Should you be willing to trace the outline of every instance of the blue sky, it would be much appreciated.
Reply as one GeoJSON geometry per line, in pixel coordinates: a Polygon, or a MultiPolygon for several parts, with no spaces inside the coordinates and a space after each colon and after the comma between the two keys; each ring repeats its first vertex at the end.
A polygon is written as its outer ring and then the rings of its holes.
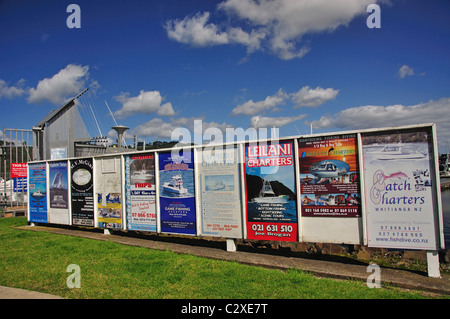
{"type": "Polygon", "coordinates": [[[100,135],[87,104],[92,106],[102,134],[115,138],[111,128],[115,123],[106,106],[107,102],[117,122],[131,128],[128,132],[146,141],[169,140],[176,127],[184,127],[194,133],[194,119],[202,119],[203,129],[210,127],[224,128],[279,127],[280,136],[308,134],[312,123],[314,133],[435,122],[437,126],[440,151],[445,152],[450,136],[450,2],[446,0],[423,1],[415,0],[339,0],[334,1],[316,0],[309,6],[302,0],[246,0],[82,1],[0,1],[0,127],[30,129],[52,110],[89,86],[89,91],[81,101],[80,111],[92,136],[100,135]],[[366,12],[369,4],[379,4],[381,28],[369,28],[365,22],[372,12],[366,12]],[[71,13],[66,12],[70,3],[79,5],[81,28],[67,28],[67,19],[71,13]]]}

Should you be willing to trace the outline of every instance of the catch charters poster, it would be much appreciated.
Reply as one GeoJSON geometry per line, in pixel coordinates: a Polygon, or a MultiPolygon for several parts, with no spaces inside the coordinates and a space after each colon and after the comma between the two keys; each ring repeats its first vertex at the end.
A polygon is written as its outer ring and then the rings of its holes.
{"type": "Polygon", "coordinates": [[[28,171],[29,195],[29,221],[32,222],[43,223],[47,223],[47,194],[46,171],[46,163],[39,163],[35,164],[28,164],[29,173],[28,171]]]}
{"type": "Polygon", "coordinates": [[[301,199],[301,208],[302,216],[311,217],[357,217],[361,216],[361,202],[359,186],[360,185],[357,146],[357,141],[355,133],[350,135],[303,138],[298,140],[300,175],[301,199]]]}
{"type": "Polygon", "coordinates": [[[155,153],[149,153],[147,154],[125,155],[125,176],[126,182],[125,186],[126,198],[126,208],[127,226],[129,230],[150,231],[157,232],[156,199],[155,170],[155,153]]]}
{"type": "Polygon", "coordinates": [[[433,174],[432,167],[433,155],[431,146],[432,139],[430,130],[423,128],[416,131],[385,131],[380,133],[362,134],[367,214],[368,246],[373,247],[408,249],[436,250],[438,245],[436,226],[437,217],[433,194],[433,174]]]}
{"type": "Polygon", "coordinates": [[[199,174],[200,186],[202,235],[232,238],[242,238],[241,198],[240,193],[241,191],[237,148],[232,148],[228,149],[214,149],[212,150],[204,149],[202,153],[202,162],[199,166],[199,174]]]}
{"type": "Polygon", "coordinates": [[[159,186],[160,216],[161,232],[196,235],[196,213],[195,204],[194,169],[193,154],[192,150],[181,150],[179,151],[159,153],[159,186]]]}
{"type": "Polygon", "coordinates": [[[72,225],[89,226],[94,227],[94,204],[93,181],[93,161],[90,157],[86,159],[75,159],[70,161],[71,183],[72,221],[72,225]]]}
{"type": "Polygon", "coordinates": [[[294,153],[294,145],[292,141],[281,141],[277,143],[273,142],[249,144],[245,144],[245,177],[247,210],[246,214],[247,222],[247,239],[283,241],[298,241],[298,233],[296,197],[294,153]]]}

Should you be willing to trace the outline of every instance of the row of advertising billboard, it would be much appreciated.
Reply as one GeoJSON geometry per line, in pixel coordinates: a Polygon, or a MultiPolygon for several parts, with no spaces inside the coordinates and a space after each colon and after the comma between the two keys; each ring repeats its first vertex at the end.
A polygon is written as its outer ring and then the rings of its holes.
{"type": "Polygon", "coordinates": [[[435,250],[442,247],[442,214],[440,206],[440,190],[436,173],[434,125],[421,126],[378,131],[348,132],[344,134],[331,134],[219,145],[207,147],[203,146],[107,155],[95,157],[28,163],[29,203],[29,222],[48,223],[202,236],[295,242],[317,240],[327,242],[362,244],[379,247],[435,250]]]}

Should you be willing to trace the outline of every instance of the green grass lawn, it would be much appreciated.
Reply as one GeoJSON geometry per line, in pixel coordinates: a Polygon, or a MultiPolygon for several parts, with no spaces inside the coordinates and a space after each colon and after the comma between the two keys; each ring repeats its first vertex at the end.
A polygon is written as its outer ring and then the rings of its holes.
{"type": "Polygon", "coordinates": [[[1,218],[0,223],[0,285],[25,289],[53,294],[68,298],[85,298],[89,299],[120,298],[127,299],[148,298],[161,299],[165,298],[176,299],[192,298],[197,299],[209,298],[214,299],[283,299],[312,298],[424,298],[422,294],[402,291],[393,288],[369,289],[364,282],[320,279],[298,270],[281,271],[239,264],[235,262],[220,261],[163,251],[156,251],[145,248],[128,246],[106,241],[99,241],[82,238],[16,229],[15,227],[27,225],[26,218],[1,218]],[[79,265],[81,272],[81,288],[68,288],[66,282],[69,275],[66,268],[71,264],[79,265]]]}

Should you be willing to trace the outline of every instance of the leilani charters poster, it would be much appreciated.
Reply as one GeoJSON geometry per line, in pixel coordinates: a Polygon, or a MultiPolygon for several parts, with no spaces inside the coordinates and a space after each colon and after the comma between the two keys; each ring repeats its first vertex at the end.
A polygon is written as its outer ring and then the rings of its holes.
{"type": "Polygon", "coordinates": [[[433,158],[431,150],[431,133],[425,128],[417,131],[387,131],[362,135],[365,179],[365,191],[367,211],[368,246],[375,247],[432,250],[437,250],[436,215],[434,211],[436,206],[433,199],[431,162],[433,158]]]}
{"type": "Polygon", "coordinates": [[[207,150],[202,152],[202,162],[199,166],[199,170],[201,201],[201,211],[202,235],[232,238],[242,238],[241,205],[239,170],[238,159],[237,155],[239,151],[235,148],[222,150],[207,150]]]}
{"type": "Polygon", "coordinates": [[[159,154],[159,181],[160,215],[161,232],[196,235],[196,213],[195,204],[194,169],[193,154],[192,150],[184,150],[179,153],[164,152],[159,154]]]}
{"type": "Polygon", "coordinates": [[[302,216],[313,217],[359,217],[361,214],[361,199],[359,187],[359,173],[356,134],[351,135],[304,138],[298,140],[300,175],[301,199],[301,208],[302,216]]]}
{"type": "Polygon", "coordinates": [[[155,172],[155,156],[152,152],[147,154],[131,155],[125,155],[126,203],[127,226],[129,230],[149,231],[157,232],[156,201],[155,172]]]}
{"type": "Polygon", "coordinates": [[[94,204],[93,181],[93,162],[91,158],[85,159],[76,159],[70,161],[71,181],[72,221],[72,225],[90,226],[94,227],[94,204]]]}
{"type": "Polygon", "coordinates": [[[245,145],[245,173],[246,189],[247,211],[247,239],[283,241],[298,241],[295,177],[294,154],[294,146],[292,141],[284,141],[277,143],[267,143],[249,144],[245,145]]]}
{"type": "Polygon", "coordinates": [[[67,161],[59,161],[55,162],[49,162],[49,209],[49,223],[65,224],[69,224],[69,216],[68,183],[68,165],[67,161]]]}
{"type": "Polygon", "coordinates": [[[29,172],[29,185],[28,189],[29,193],[29,221],[32,222],[43,223],[47,223],[47,195],[46,172],[46,163],[38,163],[34,164],[28,164],[29,172]]]}

